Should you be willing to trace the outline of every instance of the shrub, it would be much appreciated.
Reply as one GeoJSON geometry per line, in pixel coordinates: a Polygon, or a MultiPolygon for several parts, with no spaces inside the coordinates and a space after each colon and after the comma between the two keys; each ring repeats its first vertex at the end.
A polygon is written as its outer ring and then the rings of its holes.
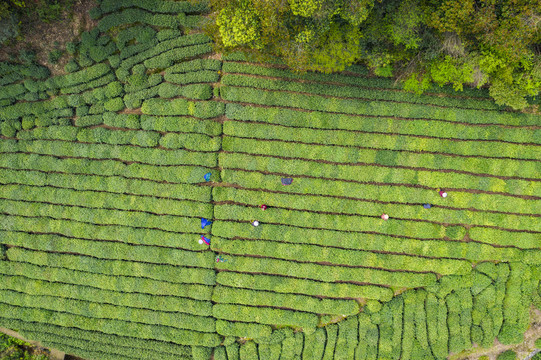
{"type": "Polygon", "coordinates": [[[61,50],[54,50],[48,53],[48,62],[52,64],[57,64],[59,60],[63,55],[63,51],[61,50]]]}
{"type": "Polygon", "coordinates": [[[254,323],[249,323],[234,321],[236,322],[217,320],[216,323],[216,332],[221,335],[227,336],[242,337],[255,338],[266,337],[270,336],[272,332],[271,326],[254,323]]]}
{"type": "Polygon", "coordinates": [[[248,322],[254,322],[271,325],[272,324],[287,325],[308,328],[315,328],[318,323],[318,319],[317,315],[287,310],[262,307],[251,307],[239,305],[221,304],[215,304],[213,308],[213,316],[219,319],[248,322]]]}
{"type": "Polygon", "coordinates": [[[516,353],[512,350],[508,350],[506,351],[501,353],[497,356],[497,360],[513,360],[517,359],[516,353]]]}
{"type": "Polygon", "coordinates": [[[79,65],[75,62],[76,61],[72,59],[64,66],[64,70],[68,73],[72,73],[75,72],[79,70],[79,65]]]}
{"type": "Polygon", "coordinates": [[[104,105],[105,110],[114,112],[119,111],[125,108],[124,103],[121,97],[115,97],[105,102],[104,105]]]}

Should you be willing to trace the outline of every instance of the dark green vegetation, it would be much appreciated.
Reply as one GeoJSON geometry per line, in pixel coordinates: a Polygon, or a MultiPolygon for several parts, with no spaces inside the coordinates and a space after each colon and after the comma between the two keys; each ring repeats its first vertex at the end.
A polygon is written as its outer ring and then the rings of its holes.
{"type": "Polygon", "coordinates": [[[529,324],[530,305],[541,307],[541,201],[541,116],[504,110],[490,99],[488,91],[467,89],[460,98],[448,87],[435,94],[415,95],[394,88],[390,79],[370,76],[366,67],[354,66],[339,74],[294,73],[279,65],[252,63],[237,53],[219,61],[211,51],[211,40],[196,27],[205,8],[191,3],[156,0],[104,0],[91,13],[100,23],[67,48],[72,57],[65,75],[50,78],[47,69],[31,63],[0,63],[0,282],[0,324],[51,347],[89,359],[209,359],[213,353],[215,359],[441,359],[476,345],[491,348],[496,337],[503,344],[520,343],[529,324]],[[211,239],[211,247],[197,242],[203,234],[211,239]],[[282,177],[293,177],[292,185],[282,186],[282,177]],[[202,217],[214,221],[201,230],[202,217]],[[446,199],[437,194],[441,187],[450,194],[446,199]],[[210,183],[202,177],[210,171],[210,183]],[[259,227],[249,225],[257,218],[259,227]]]}
{"type": "MultiPolygon", "coordinates": [[[[419,93],[433,89],[431,84],[451,84],[455,90],[462,90],[464,85],[479,87],[487,84],[491,95],[498,104],[520,109],[527,107],[527,97],[538,97],[541,85],[541,2],[534,0],[306,0],[210,0],[213,12],[207,28],[217,43],[217,51],[244,50],[265,59],[278,58],[295,70],[339,71],[356,62],[363,62],[378,75],[398,77],[405,89],[419,93]]],[[[202,3],[207,0],[191,0],[202,3]]]]}
{"type": "Polygon", "coordinates": [[[29,344],[25,342],[7,335],[0,333],[0,359],[5,360],[47,360],[48,356],[42,353],[38,354],[39,350],[35,349],[29,344]]]}

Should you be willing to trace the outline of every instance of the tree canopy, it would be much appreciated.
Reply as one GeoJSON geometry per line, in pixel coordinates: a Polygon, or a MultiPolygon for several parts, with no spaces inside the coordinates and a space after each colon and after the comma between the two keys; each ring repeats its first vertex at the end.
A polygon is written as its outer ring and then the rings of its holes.
{"type": "Polygon", "coordinates": [[[311,70],[325,72],[341,71],[353,63],[364,63],[381,76],[393,76],[400,80],[407,90],[421,93],[434,83],[439,85],[450,84],[458,91],[466,84],[478,87],[489,86],[491,95],[497,103],[519,109],[527,107],[527,96],[538,96],[541,86],[541,0],[266,0],[210,0],[212,11],[207,29],[221,51],[242,51],[254,54],[260,59],[279,58],[292,68],[299,71],[311,70]]]}

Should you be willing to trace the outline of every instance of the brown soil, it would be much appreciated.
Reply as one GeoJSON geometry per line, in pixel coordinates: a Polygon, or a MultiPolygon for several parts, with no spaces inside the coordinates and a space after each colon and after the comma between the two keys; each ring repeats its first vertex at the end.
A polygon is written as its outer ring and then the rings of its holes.
{"type": "Polygon", "coordinates": [[[67,63],[71,56],[65,52],[57,64],[50,64],[48,61],[49,52],[56,49],[65,50],[65,44],[77,38],[83,31],[87,31],[96,26],[97,22],[91,19],[88,14],[89,10],[97,5],[95,0],[76,0],[70,13],[64,11],[63,19],[49,23],[45,23],[38,21],[27,21],[21,25],[21,39],[13,42],[7,46],[0,47],[0,61],[5,61],[9,60],[10,56],[17,55],[20,50],[31,48],[36,52],[38,63],[48,67],[53,75],[65,74],[63,67],[67,63]]]}

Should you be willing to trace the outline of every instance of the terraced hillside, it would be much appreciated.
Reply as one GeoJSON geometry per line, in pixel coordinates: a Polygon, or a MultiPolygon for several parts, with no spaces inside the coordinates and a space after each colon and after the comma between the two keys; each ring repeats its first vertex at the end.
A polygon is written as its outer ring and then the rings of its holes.
{"type": "Polygon", "coordinates": [[[35,64],[0,63],[0,245],[0,324],[46,345],[89,359],[308,359],[442,359],[476,345],[489,349],[496,338],[503,344],[521,343],[532,304],[541,309],[541,116],[508,111],[495,105],[482,90],[467,90],[459,94],[442,87],[420,97],[395,89],[392,80],[370,76],[367,70],[357,65],[340,74],[295,74],[278,64],[256,64],[235,53],[221,60],[197,26],[206,9],[188,3],[159,0],[103,0],[90,14],[99,20],[98,28],[82,34],[81,41],[68,47],[74,58],[66,66],[67,75],[49,78],[48,70],[35,64]],[[211,246],[199,242],[202,235],[210,239],[211,246]],[[292,178],[291,185],[282,185],[282,178],[292,178]],[[213,222],[203,227],[202,218],[213,222]]]}

